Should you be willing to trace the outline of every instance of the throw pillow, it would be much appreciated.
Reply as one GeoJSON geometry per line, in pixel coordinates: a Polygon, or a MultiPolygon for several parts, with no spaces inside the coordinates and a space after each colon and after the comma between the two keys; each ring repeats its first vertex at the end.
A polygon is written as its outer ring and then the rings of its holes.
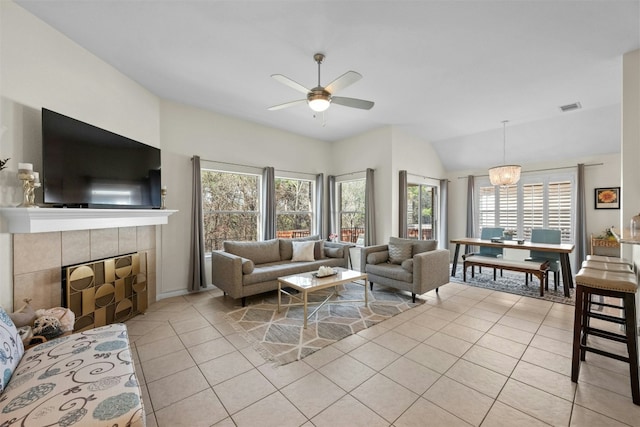
{"type": "Polygon", "coordinates": [[[413,259],[408,259],[404,261],[403,261],[401,265],[402,268],[406,271],[410,273],[414,272],[413,271],[413,259]]]}
{"type": "Polygon", "coordinates": [[[344,252],[342,247],[337,248],[333,247],[326,247],[325,250],[325,255],[330,258],[340,258],[344,257],[344,252]]]}
{"type": "Polygon", "coordinates": [[[396,264],[401,264],[403,261],[412,257],[412,244],[402,243],[404,244],[394,243],[389,243],[388,247],[389,257],[389,262],[396,264]]]}
{"type": "Polygon", "coordinates": [[[293,251],[292,262],[315,261],[314,254],[315,241],[293,241],[292,243],[293,251]]]}
{"type": "Polygon", "coordinates": [[[0,357],[0,394],[8,383],[14,371],[21,359],[24,352],[24,347],[20,336],[14,324],[9,316],[4,309],[0,306],[0,348],[2,348],[2,357],[0,357]]]}
{"type": "Polygon", "coordinates": [[[244,258],[242,260],[242,270],[243,274],[251,274],[254,270],[255,266],[252,260],[244,258]]]}
{"type": "Polygon", "coordinates": [[[367,264],[373,264],[373,265],[387,262],[387,261],[389,257],[389,252],[387,251],[380,251],[378,252],[374,252],[367,255],[367,261],[366,259],[367,264]]]}
{"type": "Polygon", "coordinates": [[[293,238],[278,238],[279,242],[280,260],[289,260],[293,257],[292,241],[309,241],[311,240],[316,241],[320,239],[319,235],[314,235],[310,236],[293,238]]]}

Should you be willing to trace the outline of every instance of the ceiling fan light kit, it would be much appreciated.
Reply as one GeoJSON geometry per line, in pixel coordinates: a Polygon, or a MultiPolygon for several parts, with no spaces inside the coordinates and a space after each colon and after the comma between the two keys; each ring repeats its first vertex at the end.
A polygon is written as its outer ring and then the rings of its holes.
{"type": "MultiPolygon", "coordinates": [[[[491,185],[498,185],[503,186],[516,184],[519,181],[521,173],[521,165],[503,165],[490,168],[489,171],[489,177],[491,185]]],[[[505,120],[503,122],[503,163],[506,163],[506,123],[509,122],[505,120]]]]}
{"type": "MultiPolygon", "coordinates": [[[[355,98],[337,97],[333,96],[335,92],[345,88],[361,79],[362,75],[354,71],[349,71],[337,78],[325,87],[321,86],[320,73],[320,68],[325,55],[321,53],[315,53],[314,58],[318,66],[318,83],[316,87],[312,89],[308,89],[300,84],[285,76],[280,74],[275,74],[270,77],[296,90],[305,94],[307,103],[314,112],[322,112],[327,110],[333,102],[334,103],[348,107],[369,110],[374,106],[374,102],[355,98]]],[[[297,105],[305,101],[305,100],[297,100],[269,107],[268,109],[273,111],[297,105]]]]}

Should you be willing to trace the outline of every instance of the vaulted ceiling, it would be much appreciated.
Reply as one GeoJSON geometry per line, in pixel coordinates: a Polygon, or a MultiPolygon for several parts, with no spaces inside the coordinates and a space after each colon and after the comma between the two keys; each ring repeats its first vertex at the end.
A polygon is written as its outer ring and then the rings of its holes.
{"type": "Polygon", "coordinates": [[[326,141],[336,141],[385,125],[394,125],[434,145],[447,170],[479,169],[503,162],[503,120],[507,120],[507,162],[533,163],[552,156],[556,160],[619,152],[622,54],[640,48],[640,0],[548,1],[537,0],[507,1],[270,1],[206,1],[17,0],[17,3],[160,97],[326,141]],[[317,85],[317,68],[312,55],[318,51],[327,55],[322,67],[323,86],[350,69],[361,73],[364,77],[338,94],[375,101],[374,108],[366,111],[333,104],[325,114],[314,114],[305,104],[272,112],[267,107],[305,96],[269,77],[281,73],[309,88],[317,85]],[[560,106],[580,102],[582,109],[562,113],[560,106]]]}

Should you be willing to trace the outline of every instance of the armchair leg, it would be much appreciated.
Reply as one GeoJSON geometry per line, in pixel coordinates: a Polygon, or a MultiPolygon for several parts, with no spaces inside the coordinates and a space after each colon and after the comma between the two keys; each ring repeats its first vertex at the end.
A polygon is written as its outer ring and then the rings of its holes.
{"type": "Polygon", "coordinates": [[[370,289],[372,292],[373,288],[373,282],[370,281],[369,283],[370,285],[370,289]]]}
{"type": "Polygon", "coordinates": [[[241,299],[241,303],[242,307],[245,307],[246,303],[246,297],[242,297],[241,299]]]}
{"type": "Polygon", "coordinates": [[[414,293],[412,293],[412,302],[415,303],[416,299],[416,294],[414,293]]]}
{"type": "Polygon", "coordinates": [[[435,289],[436,293],[439,293],[439,288],[437,288],[435,289]]]}

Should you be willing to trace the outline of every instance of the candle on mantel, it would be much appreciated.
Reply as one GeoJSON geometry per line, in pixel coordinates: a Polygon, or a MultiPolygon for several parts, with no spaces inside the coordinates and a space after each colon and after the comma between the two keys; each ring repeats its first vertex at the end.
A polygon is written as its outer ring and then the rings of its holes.
{"type": "Polygon", "coordinates": [[[165,191],[167,190],[167,186],[165,185],[166,186],[162,186],[162,190],[166,190],[165,191]]]}
{"type": "Polygon", "coordinates": [[[29,163],[19,163],[18,165],[18,169],[21,170],[28,171],[32,171],[33,169],[33,164],[29,163]]]}

